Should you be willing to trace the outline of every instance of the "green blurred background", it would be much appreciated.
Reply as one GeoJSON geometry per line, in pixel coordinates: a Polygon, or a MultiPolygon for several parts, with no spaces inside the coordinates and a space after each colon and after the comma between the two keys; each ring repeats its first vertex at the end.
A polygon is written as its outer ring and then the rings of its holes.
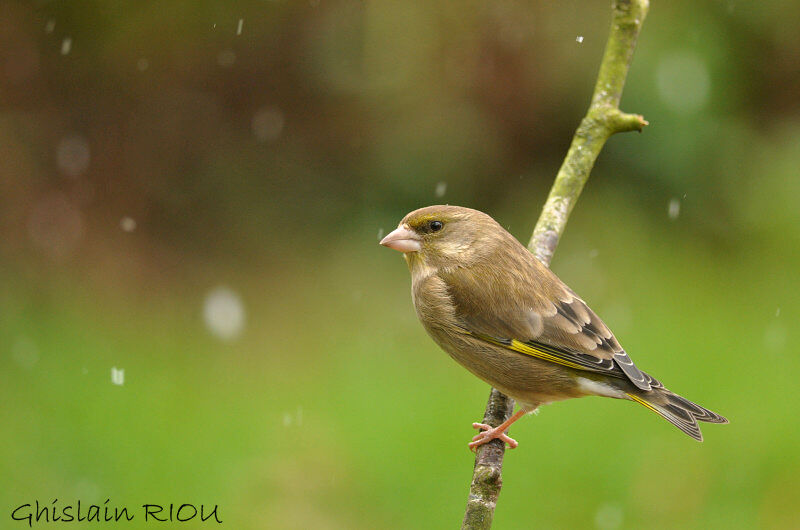
{"type": "MultiPolygon", "coordinates": [[[[437,349],[417,322],[410,301],[408,272],[399,254],[376,245],[409,209],[444,202],[484,209],[525,243],[592,90],[610,19],[609,2],[171,1],[0,2],[0,483],[0,528],[18,528],[9,512],[24,502],[94,503],[133,507],[146,503],[217,504],[226,528],[454,528],[461,521],[474,459],[466,446],[489,389],[437,349]]],[[[522,447],[507,454],[495,528],[787,528],[800,526],[800,443],[797,354],[800,276],[800,38],[797,2],[653,1],[621,104],[651,121],[644,133],[615,136],[604,150],[551,265],[610,325],[637,363],[676,391],[731,418],[729,426],[705,425],[706,442],[699,445],[639,406],[591,398],[550,405],[512,429],[522,447]]]]}

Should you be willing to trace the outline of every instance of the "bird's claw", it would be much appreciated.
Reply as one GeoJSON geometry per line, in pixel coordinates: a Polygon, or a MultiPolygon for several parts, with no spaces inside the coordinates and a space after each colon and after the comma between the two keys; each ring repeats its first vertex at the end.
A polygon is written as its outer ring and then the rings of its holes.
{"type": "Polygon", "coordinates": [[[471,439],[473,440],[469,445],[470,450],[476,451],[478,447],[494,439],[499,439],[508,444],[511,449],[518,447],[518,442],[508,436],[505,432],[501,432],[498,428],[494,428],[489,425],[480,423],[473,423],[473,428],[483,431],[471,439]]]}

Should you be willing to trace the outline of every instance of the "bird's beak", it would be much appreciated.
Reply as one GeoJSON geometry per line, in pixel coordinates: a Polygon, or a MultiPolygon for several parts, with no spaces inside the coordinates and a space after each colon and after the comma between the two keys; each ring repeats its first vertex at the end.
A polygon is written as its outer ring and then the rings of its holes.
{"type": "Polygon", "coordinates": [[[380,242],[381,245],[397,250],[404,253],[419,251],[421,249],[420,238],[415,232],[409,229],[407,225],[402,225],[384,237],[380,242]]]}

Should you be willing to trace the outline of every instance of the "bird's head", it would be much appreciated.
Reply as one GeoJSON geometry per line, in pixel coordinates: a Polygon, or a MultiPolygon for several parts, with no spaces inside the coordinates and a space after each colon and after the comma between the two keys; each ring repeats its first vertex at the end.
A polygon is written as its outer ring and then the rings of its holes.
{"type": "Polygon", "coordinates": [[[413,211],[406,215],[395,230],[382,239],[380,244],[404,253],[411,268],[418,264],[435,269],[468,266],[473,262],[488,254],[496,244],[499,235],[508,234],[491,217],[479,211],[463,207],[444,205],[434,205],[413,211]]]}

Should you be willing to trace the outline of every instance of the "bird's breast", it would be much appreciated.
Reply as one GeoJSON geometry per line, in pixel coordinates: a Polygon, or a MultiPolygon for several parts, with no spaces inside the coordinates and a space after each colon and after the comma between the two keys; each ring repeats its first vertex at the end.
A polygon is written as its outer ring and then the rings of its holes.
{"type": "Polygon", "coordinates": [[[456,361],[482,380],[520,401],[530,405],[530,410],[536,405],[576,396],[576,384],[568,369],[527,356],[481,340],[465,332],[446,282],[436,275],[431,275],[422,281],[414,282],[412,288],[416,312],[425,329],[438,345],[456,361]]]}

